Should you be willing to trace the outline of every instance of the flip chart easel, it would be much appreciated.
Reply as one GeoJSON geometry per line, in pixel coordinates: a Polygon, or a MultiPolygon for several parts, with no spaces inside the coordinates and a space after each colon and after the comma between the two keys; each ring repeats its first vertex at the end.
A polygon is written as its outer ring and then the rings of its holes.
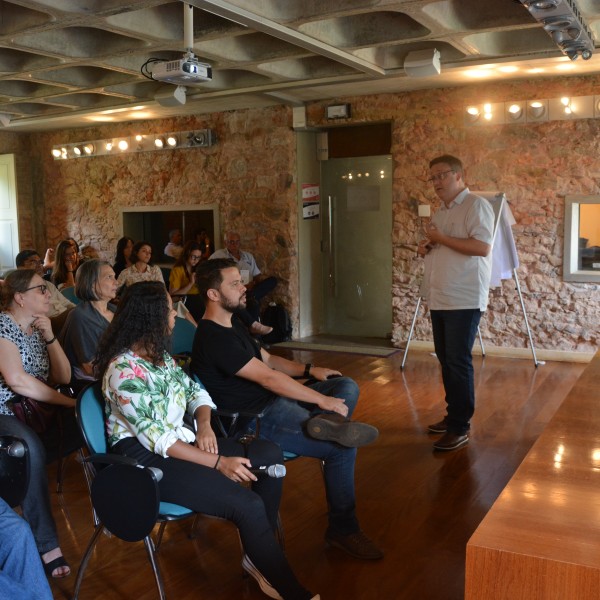
{"type": "MultiPolygon", "coordinates": [[[[498,279],[514,278],[519,299],[522,310],[535,368],[544,363],[538,361],[523,299],[517,272],[518,264],[518,258],[516,252],[516,248],[512,234],[511,223],[508,217],[509,211],[505,194],[501,192],[484,192],[474,191],[473,194],[483,197],[490,202],[494,210],[494,226],[492,242],[492,258],[503,258],[496,263],[510,266],[510,270],[498,273],[498,279]]],[[[421,295],[419,296],[413,317],[400,369],[404,368],[422,299],[421,295]]],[[[482,353],[485,358],[485,350],[480,330],[478,326],[478,337],[482,353]]]]}

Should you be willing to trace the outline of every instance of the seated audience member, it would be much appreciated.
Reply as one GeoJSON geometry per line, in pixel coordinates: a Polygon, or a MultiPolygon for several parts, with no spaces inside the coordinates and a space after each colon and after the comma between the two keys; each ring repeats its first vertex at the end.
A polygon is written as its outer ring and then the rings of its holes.
{"type": "Polygon", "coordinates": [[[69,313],[60,335],[59,340],[71,365],[72,370],[71,387],[77,393],[91,381],[95,380],[92,363],[95,358],[99,341],[102,335],[112,320],[115,307],[108,303],[116,296],[117,284],[113,270],[108,262],[95,259],[91,259],[83,263],[78,270],[75,291],[77,297],[82,301],[69,313]]]}
{"type": "Polygon", "coordinates": [[[238,528],[244,551],[243,568],[259,581],[261,587],[270,597],[288,600],[318,600],[297,581],[274,535],[282,486],[281,479],[255,476],[248,468],[282,462],[282,453],[275,444],[258,440],[248,445],[248,458],[244,458],[243,445],[231,439],[217,440],[210,424],[211,411],[214,405],[209,395],[180,369],[167,351],[175,320],[175,311],[165,287],[156,282],[141,282],[128,287],[118,308],[99,345],[97,366],[108,411],[107,426],[108,442],[113,452],[134,458],[144,466],[160,468],[164,475],[158,484],[161,501],[180,504],[198,512],[231,520],[238,528]],[[185,412],[195,421],[195,432],[184,425],[185,412]],[[239,485],[240,482],[251,483],[251,488],[239,485]]]}
{"type": "MultiPolygon", "coordinates": [[[[46,281],[46,285],[49,293],[50,301],[50,307],[47,316],[51,319],[53,331],[59,333],[69,312],[75,305],[64,296],[51,281],[46,281]]],[[[33,269],[39,276],[43,276],[43,262],[40,258],[38,252],[32,249],[28,249],[20,252],[15,258],[15,262],[18,269],[33,269]]]]}
{"type": "Polygon", "coordinates": [[[174,229],[169,232],[169,241],[164,249],[164,254],[166,258],[177,260],[180,256],[183,250],[182,241],[182,235],[180,229],[174,229]]]}
{"type": "Polygon", "coordinates": [[[191,241],[184,244],[183,251],[171,269],[169,277],[169,292],[176,301],[178,296],[186,296],[185,305],[192,315],[196,322],[201,318],[204,311],[204,304],[199,295],[199,291],[195,283],[196,274],[195,269],[202,256],[200,246],[195,242],[191,241]]]}
{"type": "Polygon", "coordinates": [[[117,243],[115,260],[115,264],[112,266],[115,273],[115,277],[118,277],[123,270],[131,266],[130,257],[134,243],[132,239],[126,236],[119,239],[117,243]]]}
{"type": "Polygon", "coordinates": [[[199,244],[193,241],[185,243],[181,254],[174,264],[170,272],[169,283],[169,293],[173,296],[196,295],[200,292],[195,284],[195,269],[201,258],[201,250],[199,244]]]}
{"type": "Polygon", "coordinates": [[[258,321],[260,314],[260,304],[263,298],[271,292],[277,286],[277,279],[274,277],[266,277],[262,275],[260,270],[253,255],[247,251],[241,250],[241,243],[239,234],[235,232],[231,231],[226,233],[224,240],[227,248],[218,250],[211,255],[209,259],[222,258],[226,258],[234,260],[240,272],[244,284],[247,290],[247,299],[246,308],[255,320],[258,321]]]}
{"type": "Polygon", "coordinates": [[[4,500],[0,497],[0,598],[19,600],[52,600],[52,594],[43,570],[42,565],[30,527],[4,500]]]}
{"type": "Polygon", "coordinates": [[[75,273],[79,264],[79,260],[78,251],[74,243],[69,240],[63,240],[58,245],[56,249],[55,260],[55,264],[52,273],[51,280],[54,285],[60,290],[67,287],[73,287],[75,284],[75,273]]]}
{"type": "MultiPolygon", "coordinates": [[[[132,266],[122,271],[117,280],[118,288],[142,281],[156,281],[165,284],[161,268],[151,264],[152,250],[149,242],[141,241],[134,244],[131,254],[131,258],[132,266]]],[[[195,327],[197,323],[189,310],[181,302],[177,302],[176,305],[178,317],[188,319],[195,327]]]]}
{"type": "Polygon", "coordinates": [[[215,250],[214,249],[214,244],[212,244],[207,232],[205,229],[201,229],[194,234],[194,240],[200,245],[202,252],[202,260],[207,260],[215,250]]]}
{"type": "MultiPolygon", "coordinates": [[[[245,289],[236,263],[227,259],[214,259],[201,263],[197,271],[197,284],[206,303],[206,311],[197,328],[192,351],[191,369],[200,379],[218,407],[231,410],[265,411],[260,420],[259,437],[277,443],[283,450],[320,459],[324,462],[324,477],[329,509],[329,524],[325,537],[328,543],[359,559],[379,559],[384,555],[360,528],[355,511],[354,469],[357,447],[374,441],[378,435],[377,429],[369,425],[348,420],[358,402],[359,388],[354,381],[331,369],[301,364],[267,353],[232,317],[245,303],[245,289]],[[307,385],[302,385],[292,377],[312,378],[318,381],[307,385]]],[[[256,434],[256,423],[254,419],[243,433],[256,434]]]]}
{"type": "MultiPolygon", "coordinates": [[[[201,259],[201,250],[199,245],[192,241],[185,244],[183,253],[174,265],[170,273],[170,279],[169,292],[174,299],[178,296],[186,296],[185,305],[192,315],[196,323],[201,319],[204,312],[204,303],[195,284],[196,278],[196,267],[201,259]]],[[[242,311],[237,315],[247,327],[253,335],[266,335],[272,331],[272,327],[266,326],[257,321],[246,311],[242,311]]]]}
{"type": "Polygon", "coordinates": [[[54,383],[65,384],[69,382],[71,373],[69,362],[52,331],[50,321],[46,315],[50,307],[46,283],[34,270],[18,269],[7,276],[1,290],[0,335],[0,435],[12,435],[25,441],[29,450],[29,484],[26,495],[21,504],[23,516],[30,525],[47,574],[56,578],[68,576],[70,569],[63,556],[58,543],[56,528],[51,511],[46,470],[46,456],[44,447],[38,435],[27,425],[16,417],[12,409],[12,403],[19,396],[27,397],[42,403],[74,407],[75,400],[61,394],[45,383],[50,378],[54,383]]]}
{"type": "Polygon", "coordinates": [[[130,257],[131,266],[123,270],[119,275],[117,280],[119,288],[124,285],[127,286],[140,281],[156,281],[164,283],[164,280],[161,269],[157,266],[152,264],[152,247],[147,241],[139,241],[133,245],[130,257]]]}

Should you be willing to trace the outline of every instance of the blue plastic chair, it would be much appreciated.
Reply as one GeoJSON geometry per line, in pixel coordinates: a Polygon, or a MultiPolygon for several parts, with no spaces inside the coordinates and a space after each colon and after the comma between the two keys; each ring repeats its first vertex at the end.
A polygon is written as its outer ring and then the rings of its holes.
{"type": "Polygon", "coordinates": [[[75,287],[71,286],[72,287],[67,287],[60,290],[63,295],[66,298],[74,304],[77,305],[80,301],[80,300],[75,294],[75,287]]]}
{"type": "Polygon", "coordinates": [[[167,522],[195,516],[194,511],[177,504],[159,501],[158,482],[163,473],[158,469],[145,469],[130,457],[109,453],[105,433],[104,399],[101,390],[100,382],[95,382],[81,391],[77,399],[76,417],[90,456],[84,459],[84,470],[94,509],[95,530],[82,559],[75,585],[74,600],[77,600],[86,567],[100,534],[105,527],[119,538],[128,541],[144,541],[151,564],[161,600],[165,599],[164,587],[155,554],[158,549],[167,522]],[[130,500],[133,495],[142,496],[133,503],[132,510],[128,515],[123,504],[124,495],[130,500]],[[150,535],[156,523],[160,524],[155,544],[150,535]],[[130,487],[125,491],[124,486],[130,487]]]}
{"type": "Polygon", "coordinates": [[[196,329],[192,323],[186,319],[176,317],[175,324],[172,335],[172,354],[176,355],[191,354],[196,329]]]}

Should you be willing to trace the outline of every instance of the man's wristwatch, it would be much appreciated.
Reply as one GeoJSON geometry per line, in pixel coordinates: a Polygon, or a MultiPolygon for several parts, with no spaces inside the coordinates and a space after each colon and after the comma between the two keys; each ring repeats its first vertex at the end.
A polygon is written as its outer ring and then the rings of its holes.
{"type": "Polygon", "coordinates": [[[313,366],[315,366],[311,363],[306,363],[305,366],[303,377],[307,379],[310,378],[310,371],[313,366]]]}

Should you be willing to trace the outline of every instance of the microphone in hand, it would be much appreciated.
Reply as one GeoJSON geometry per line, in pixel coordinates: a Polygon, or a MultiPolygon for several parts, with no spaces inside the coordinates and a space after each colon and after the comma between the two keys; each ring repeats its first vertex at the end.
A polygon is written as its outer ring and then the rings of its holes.
{"type": "Polygon", "coordinates": [[[272,465],[266,465],[254,467],[247,469],[252,473],[258,476],[265,475],[274,478],[283,478],[286,474],[286,467],[281,464],[276,464],[272,465]]]}

